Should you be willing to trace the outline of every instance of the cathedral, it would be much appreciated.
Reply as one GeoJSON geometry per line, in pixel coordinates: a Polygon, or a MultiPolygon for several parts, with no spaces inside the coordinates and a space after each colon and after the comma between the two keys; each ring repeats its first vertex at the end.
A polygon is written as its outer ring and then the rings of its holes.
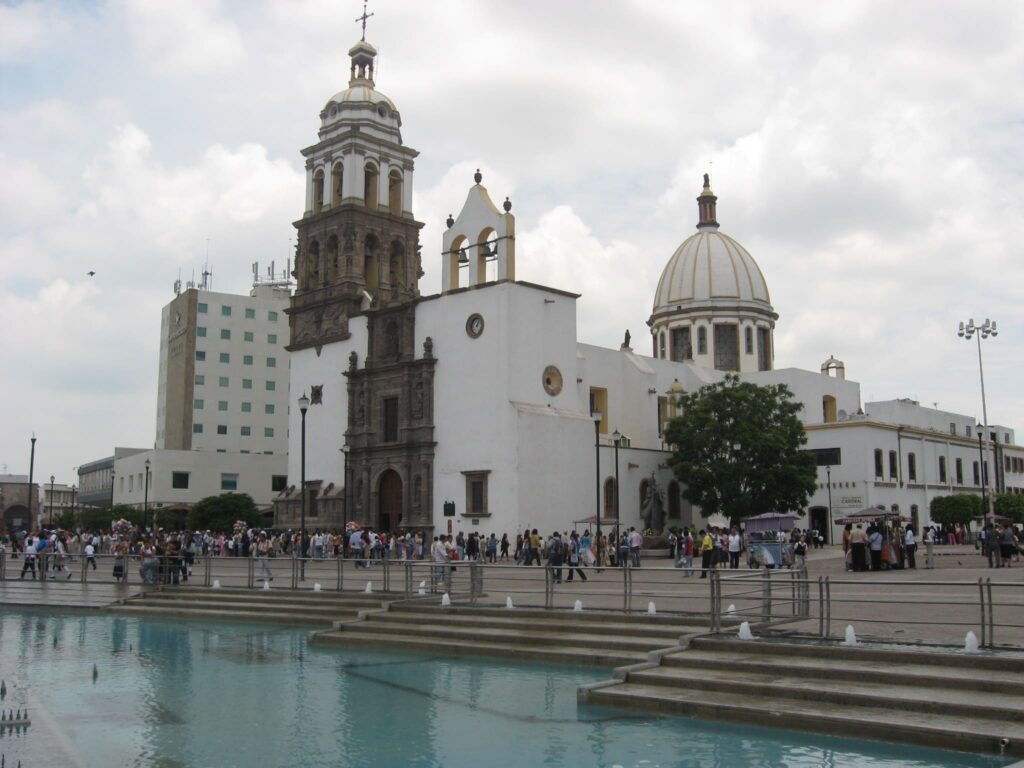
{"type": "MultiPolygon", "coordinates": [[[[636,351],[628,334],[619,348],[580,344],[576,331],[578,294],[522,279],[516,274],[516,222],[509,198],[493,197],[477,171],[457,216],[448,217],[442,244],[429,243],[426,252],[441,261],[442,292],[421,296],[421,225],[411,208],[416,151],[402,143],[400,111],[375,85],[375,48],[363,39],[352,48],[349,87],[329,98],[321,112],[317,142],[303,150],[306,172],[306,203],[296,226],[295,293],[289,306],[290,397],[310,396],[307,414],[290,408],[288,486],[275,501],[275,526],[298,527],[305,492],[307,528],[339,528],[351,520],[372,530],[511,534],[533,527],[546,532],[618,523],[639,526],[642,501],[654,483],[664,495],[668,526],[704,524],[699,511],[690,507],[667,465],[668,451],[662,435],[680,396],[734,373],[755,384],[786,384],[801,404],[810,447],[819,457],[821,484],[808,509],[810,524],[832,535],[834,516],[867,507],[897,508],[925,524],[929,497],[962,490],[978,493],[988,480],[988,460],[979,459],[974,420],[902,400],[862,405],[859,385],[846,379],[842,362],[830,356],[817,371],[774,368],[773,333],[777,319],[766,280],[751,253],[719,227],[716,197],[706,174],[696,199],[696,229],[666,261],[647,321],[652,347],[636,351]],[[305,489],[298,485],[305,454],[305,489]]],[[[1008,430],[994,454],[997,484],[1015,480],[1000,468],[1024,464],[1008,430]]]]}

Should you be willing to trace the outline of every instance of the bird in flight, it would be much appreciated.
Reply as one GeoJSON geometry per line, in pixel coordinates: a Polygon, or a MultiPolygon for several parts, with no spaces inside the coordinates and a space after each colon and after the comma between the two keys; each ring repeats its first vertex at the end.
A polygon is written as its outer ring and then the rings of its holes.
{"type": "Polygon", "coordinates": [[[95,275],[97,273],[94,271],[89,271],[88,273],[87,271],[87,275],[91,277],[95,275]]]}

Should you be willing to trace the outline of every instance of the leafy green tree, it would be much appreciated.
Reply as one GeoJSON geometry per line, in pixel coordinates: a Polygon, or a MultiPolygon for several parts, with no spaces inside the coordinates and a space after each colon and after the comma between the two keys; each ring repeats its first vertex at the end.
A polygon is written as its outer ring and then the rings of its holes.
{"type": "Polygon", "coordinates": [[[1000,516],[1009,518],[1018,523],[1024,523],[1024,495],[1003,493],[1004,494],[997,494],[994,499],[994,506],[996,514],[1000,516]]]}
{"type": "Polygon", "coordinates": [[[728,375],[723,381],[681,396],[682,415],[672,420],[666,429],[666,440],[675,447],[669,462],[677,477],[685,486],[684,497],[699,507],[704,516],[722,512],[735,522],[768,511],[802,511],[816,487],[816,469],[813,456],[802,448],[807,438],[798,414],[802,408],[785,385],[762,386],[740,381],[736,375],[728,375]]]}
{"type": "Polygon", "coordinates": [[[108,506],[100,507],[83,507],[79,512],[78,526],[87,531],[109,531],[112,522],[123,518],[136,525],[140,524],[145,516],[143,511],[127,505],[118,504],[112,508],[108,506]]]}
{"type": "Polygon", "coordinates": [[[950,495],[934,497],[931,501],[929,507],[931,519],[935,522],[947,526],[952,526],[958,523],[965,526],[969,525],[973,519],[982,516],[984,512],[981,497],[971,494],[960,493],[950,495]]]}
{"type": "Polygon", "coordinates": [[[188,526],[194,530],[231,531],[235,521],[242,520],[252,525],[256,524],[258,512],[255,504],[248,494],[225,493],[217,496],[206,497],[194,505],[187,515],[188,526]]]}
{"type": "Polygon", "coordinates": [[[181,531],[186,529],[188,521],[188,511],[180,508],[171,508],[169,509],[161,508],[156,510],[156,519],[158,527],[168,531],[181,531]]]}

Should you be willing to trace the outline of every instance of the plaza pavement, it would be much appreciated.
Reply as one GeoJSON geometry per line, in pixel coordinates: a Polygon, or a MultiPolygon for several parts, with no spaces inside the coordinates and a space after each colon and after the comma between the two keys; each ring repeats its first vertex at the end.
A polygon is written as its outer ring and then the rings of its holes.
{"type": "MultiPolygon", "coordinates": [[[[989,569],[985,560],[970,546],[936,547],[936,568],[926,571],[922,552],[916,569],[847,574],[839,547],[811,550],[808,556],[808,617],[793,616],[801,585],[794,583],[787,568],[771,572],[771,608],[773,616],[787,619],[775,629],[813,634],[819,633],[819,580],[828,577],[831,600],[830,636],[841,637],[849,623],[860,638],[961,645],[968,630],[981,637],[981,594],[978,581],[992,580],[991,598],[996,644],[1024,648],[1024,563],[1016,562],[1009,568],[989,569]]],[[[710,580],[684,576],[668,558],[646,558],[641,569],[585,569],[589,579],[583,583],[578,576],[554,585],[550,600],[553,607],[571,609],[580,600],[584,609],[646,611],[652,602],[657,612],[708,613],[710,605],[710,580]]],[[[0,582],[0,604],[21,606],[99,608],[143,591],[135,562],[130,569],[128,585],[112,583],[112,561],[100,557],[98,570],[88,572],[83,583],[79,560],[70,564],[72,578],[44,582],[18,579],[23,560],[6,557],[6,579],[0,582]]],[[[504,606],[509,598],[516,607],[543,607],[546,603],[544,569],[501,564],[483,567],[480,604],[504,606]]],[[[364,570],[345,560],[340,571],[336,560],[309,561],[299,590],[337,591],[340,577],[343,592],[385,591],[385,570],[378,564],[364,570]]],[[[736,618],[758,623],[766,604],[763,572],[722,570],[722,610],[734,605],[736,618]]],[[[388,570],[389,593],[403,593],[409,586],[414,597],[425,601],[439,600],[445,586],[431,587],[433,564],[424,560],[409,567],[391,565],[388,570]],[[421,582],[426,596],[418,596],[421,582]]],[[[211,558],[210,577],[225,587],[248,585],[249,561],[242,558],[211,558]]],[[[275,577],[270,586],[274,591],[290,589],[293,563],[288,557],[270,560],[275,577]]],[[[451,585],[453,601],[465,602],[470,590],[468,566],[456,563],[451,585]]],[[[201,584],[204,575],[201,563],[195,566],[192,584],[201,584]]]]}

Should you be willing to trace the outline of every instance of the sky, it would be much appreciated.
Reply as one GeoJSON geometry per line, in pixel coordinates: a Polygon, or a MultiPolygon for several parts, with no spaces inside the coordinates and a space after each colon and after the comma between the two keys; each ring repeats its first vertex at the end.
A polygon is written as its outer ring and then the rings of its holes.
{"type": "MultiPolygon", "coordinates": [[[[958,321],[997,319],[1000,335],[982,342],[989,421],[1024,429],[1024,398],[1019,381],[1024,325],[1024,217],[1024,4],[1017,2],[659,2],[655,0],[371,0],[367,39],[379,49],[376,85],[399,106],[404,143],[417,149],[413,208],[422,228],[423,295],[439,291],[443,219],[459,210],[478,167],[495,201],[510,197],[517,220],[517,278],[577,292],[579,340],[616,348],[629,328],[637,351],[651,353],[647,321],[660,272],[680,243],[694,231],[702,173],[711,172],[722,230],[744,245],[763,269],[777,314],[775,366],[816,370],[831,354],[842,359],[866,402],[900,397],[981,418],[977,347],[956,336],[958,321]]],[[[160,310],[172,297],[175,278],[197,275],[209,254],[215,291],[248,292],[252,262],[285,264],[304,205],[302,148],[315,143],[321,107],[348,83],[348,49],[359,39],[362,4],[349,0],[129,0],[110,2],[0,2],[0,397],[0,472],[28,474],[31,434],[37,435],[35,477],[75,482],[73,467],[111,454],[115,446],[151,447],[155,433],[160,310]]]]}

